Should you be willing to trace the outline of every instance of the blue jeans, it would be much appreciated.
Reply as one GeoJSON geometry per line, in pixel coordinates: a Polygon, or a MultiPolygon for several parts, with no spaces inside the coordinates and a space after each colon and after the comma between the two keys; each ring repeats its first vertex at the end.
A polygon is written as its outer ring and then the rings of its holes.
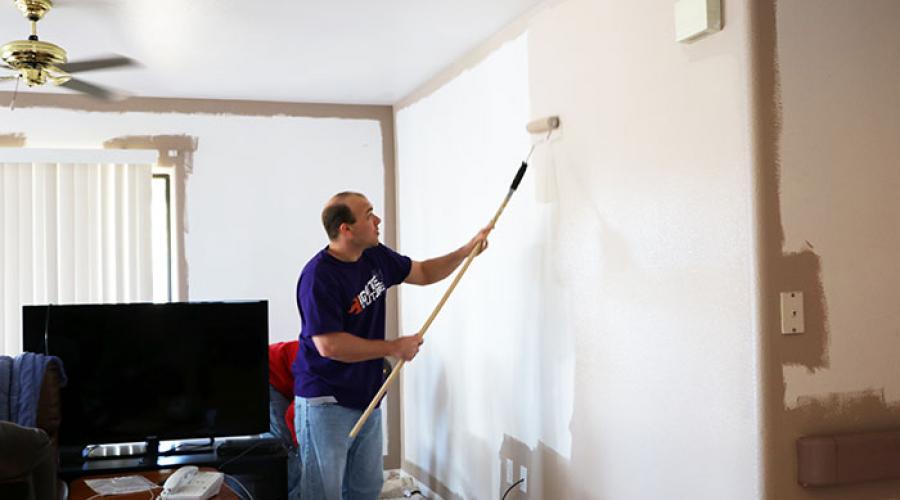
{"type": "Polygon", "coordinates": [[[379,497],[383,484],[383,457],[381,419],[381,412],[378,408],[372,413],[355,439],[347,437],[363,411],[337,405],[332,398],[307,398],[295,397],[295,425],[300,449],[301,473],[301,498],[305,500],[373,500],[379,497]]]}
{"type": "Polygon", "coordinates": [[[287,474],[288,482],[287,487],[289,500],[299,500],[299,481],[301,473],[297,447],[294,443],[293,438],[285,422],[284,418],[287,408],[291,401],[285,397],[270,385],[269,387],[270,401],[270,433],[273,437],[280,438],[284,444],[287,451],[287,474]]]}

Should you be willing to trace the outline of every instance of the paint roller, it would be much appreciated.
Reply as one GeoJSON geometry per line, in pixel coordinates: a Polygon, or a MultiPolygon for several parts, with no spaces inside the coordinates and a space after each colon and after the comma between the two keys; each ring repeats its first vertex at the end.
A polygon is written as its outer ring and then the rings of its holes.
{"type": "MultiPolygon", "coordinates": [[[[355,438],[369,417],[386,393],[390,386],[398,376],[405,364],[401,359],[395,366],[354,426],[350,431],[349,438],[355,438]]],[[[423,337],[476,256],[482,248],[476,245],[468,255],[461,268],[419,332],[423,337]]],[[[485,236],[489,235],[512,196],[515,192],[524,176],[530,158],[537,144],[533,144],[526,158],[521,164],[515,175],[509,190],[503,201],[488,225],[488,232],[485,236]]],[[[560,126],[559,116],[550,116],[531,121],[526,125],[526,129],[529,133],[536,134],[547,132],[547,137],[560,126]]]]}
{"type": "Polygon", "coordinates": [[[526,129],[529,133],[536,134],[546,132],[550,132],[558,128],[560,124],[559,116],[551,116],[531,121],[526,125],[526,129]]]}

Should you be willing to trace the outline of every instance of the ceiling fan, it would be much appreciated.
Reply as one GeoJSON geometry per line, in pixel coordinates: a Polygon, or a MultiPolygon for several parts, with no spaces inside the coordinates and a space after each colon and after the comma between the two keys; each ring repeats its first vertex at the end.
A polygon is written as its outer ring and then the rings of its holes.
{"type": "Polygon", "coordinates": [[[92,70],[132,66],[137,66],[138,62],[123,56],[116,56],[73,62],[68,62],[66,51],[57,45],[39,40],[37,34],[37,23],[53,6],[52,0],[14,0],[17,7],[32,24],[31,34],[27,40],[15,40],[0,47],[0,58],[4,63],[0,68],[16,72],[16,75],[0,76],[0,81],[22,79],[30,87],[51,83],[104,100],[113,100],[122,96],[118,92],[73,77],[72,74],[92,70]]]}

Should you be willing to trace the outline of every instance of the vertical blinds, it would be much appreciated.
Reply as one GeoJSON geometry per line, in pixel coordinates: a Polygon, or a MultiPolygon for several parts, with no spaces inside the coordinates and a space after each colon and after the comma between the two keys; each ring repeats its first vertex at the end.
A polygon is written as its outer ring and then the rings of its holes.
{"type": "Polygon", "coordinates": [[[156,151],[59,150],[9,149],[0,151],[0,290],[0,345],[4,354],[13,355],[21,352],[21,306],[31,304],[56,304],[151,301],[152,297],[151,221],[150,216],[152,165],[156,159],[156,151]]]}

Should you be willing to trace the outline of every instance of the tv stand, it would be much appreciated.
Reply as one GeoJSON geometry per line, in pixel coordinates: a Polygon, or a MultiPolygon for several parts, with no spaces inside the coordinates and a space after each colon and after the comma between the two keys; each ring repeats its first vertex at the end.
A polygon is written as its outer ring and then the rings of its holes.
{"type": "Polygon", "coordinates": [[[147,471],[176,468],[186,465],[208,466],[213,467],[228,475],[236,477],[256,498],[279,500],[287,498],[287,452],[277,439],[271,437],[226,441],[215,447],[205,447],[197,449],[159,452],[157,442],[155,454],[104,457],[100,459],[83,457],[81,448],[65,447],[60,448],[60,478],[68,482],[81,477],[105,474],[126,474],[147,471]]]}

